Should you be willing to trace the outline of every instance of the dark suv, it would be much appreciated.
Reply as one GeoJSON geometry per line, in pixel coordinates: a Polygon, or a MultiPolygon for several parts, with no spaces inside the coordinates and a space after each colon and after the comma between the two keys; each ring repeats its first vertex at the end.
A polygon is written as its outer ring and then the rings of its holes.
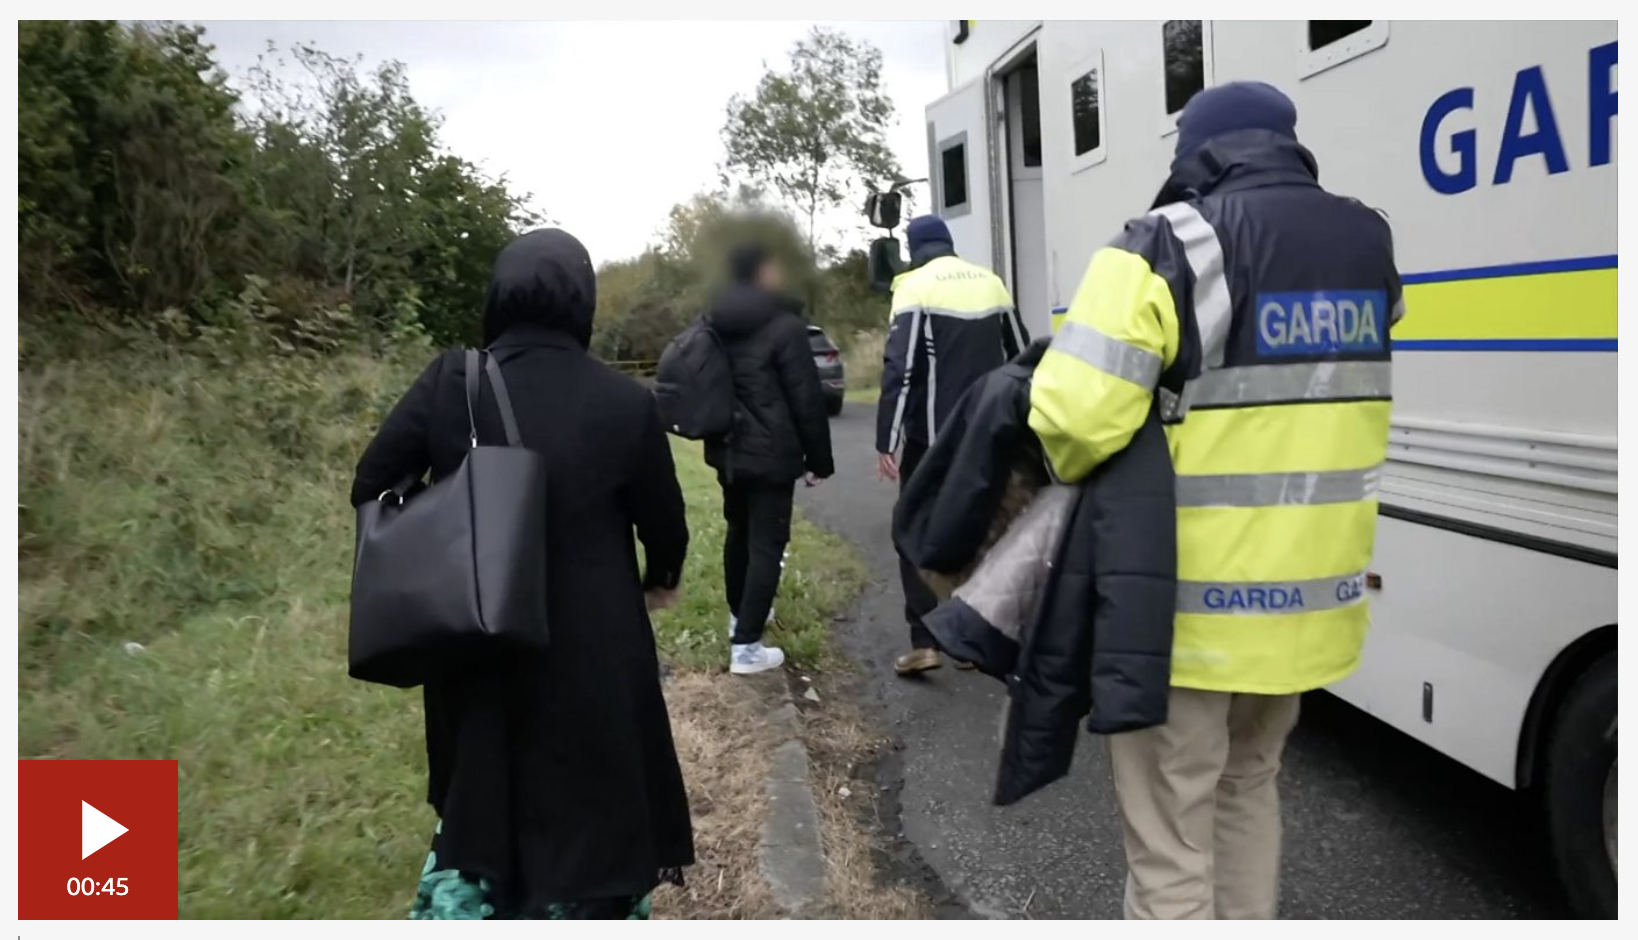
{"type": "Polygon", "coordinates": [[[820,327],[810,324],[807,328],[812,349],[820,377],[822,390],[826,399],[829,412],[833,416],[839,414],[843,407],[845,385],[842,359],[839,351],[820,327]]]}

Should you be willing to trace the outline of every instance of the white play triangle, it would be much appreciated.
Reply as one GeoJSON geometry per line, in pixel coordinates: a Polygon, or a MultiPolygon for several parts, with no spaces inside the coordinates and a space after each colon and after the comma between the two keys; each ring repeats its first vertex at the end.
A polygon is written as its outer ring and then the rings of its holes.
{"type": "Polygon", "coordinates": [[[82,800],[82,860],[126,833],[128,829],[94,807],[82,800]]]}

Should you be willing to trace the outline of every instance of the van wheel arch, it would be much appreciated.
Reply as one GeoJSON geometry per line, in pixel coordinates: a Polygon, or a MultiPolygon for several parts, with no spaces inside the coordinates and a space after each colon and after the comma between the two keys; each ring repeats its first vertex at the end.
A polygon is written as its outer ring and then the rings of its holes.
{"type": "Polygon", "coordinates": [[[1589,632],[1562,651],[1544,673],[1529,704],[1521,733],[1517,767],[1518,789],[1527,790],[1538,800],[1558,879],[1576,915],[1590,918],[1613,918],[1616,910],[1616,857],[1610,827],[1615,810],[1611,788],[1617,767],[1617,655],[1616,626],[1610,625],[1589,632]]]}
{"type": "Polygon", "coordinates": [[[1595,663],[1606,655],[1614,655],[1617,648],[1616,624],[1609,624],[1590,631],[1566,647],[1546,669],[1532,696],[1521,728],[1515,770],[1516,786],[1520,791],[1538,788],[1545,757],[1544,744],[1556,713],[1576,681],[1595,663]]]}
{"type": "Polygon", "coordinates": [[[1554,716],[1542,746],[1543,761],[1538,788],[1558,879],[1576,916],[1606,920],[1617,916],[1618,897],[1616,832],[1617,710],[1617,660],[1613,652],[1604,654],[1575,679],[1554,716]]]}

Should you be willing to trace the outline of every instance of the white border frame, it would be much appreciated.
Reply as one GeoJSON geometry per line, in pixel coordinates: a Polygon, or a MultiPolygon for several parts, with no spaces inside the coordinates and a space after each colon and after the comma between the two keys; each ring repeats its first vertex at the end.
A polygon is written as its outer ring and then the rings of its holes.
{"type": "MultiPolygon", "coordinates": [[[[1109,81],[1101,47],[1077,61],[1069,70],[1070,78],[1064,89],[1070,114],[1067,157],[1071,176],[1107,161],[1109,148],[1108,113],[1108,99],[1109,81]],[[1082,154],[1075,154],[1073,89],[1076,82],[1094,69],[1097,74],[1099,101],[1098,107],[1099,145],[1082,154]]],[[[1047,97],[1043,92],[1042,99],[1044,104],[1047,97]]]]}
{"type": "Polygon", "coordinates": [[[1297,24],[1298,60],[1298,79],[1304,80],[1383,47],[1389,42],[1391,20],[1372,20],[1371,25],[1360,31],[1317,49],[1309,48],[1309,21],[1301,21],[1297,24]]]}

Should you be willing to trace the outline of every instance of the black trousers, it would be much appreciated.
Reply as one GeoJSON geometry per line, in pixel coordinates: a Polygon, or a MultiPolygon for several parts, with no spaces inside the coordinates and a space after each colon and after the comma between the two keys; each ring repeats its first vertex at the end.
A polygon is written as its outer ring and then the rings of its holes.
{"type": "MultiPolygon", "coordinates": [[[[923,581],[916,567],[900,551],[899,560],[901,583],[905,601],[905,617],[910,629],[912,647],[918,649],[937,649],[936,640],[923,624],[923,618],[937,606],[937,597],[923,581]]],[[[899,488],[902,493],[910,478],[926,453],[927,444],[906,439],[899,465],[899,488]]]]}
{"type": "Polygon", "coordinates": [[[794,485],[794,481],[780,484],[757,482],[722,483],[724,516],[727,526],[724,548],[724,579],[729,610],[738,618],[731,643],[746,644],[760,641],[778,589],[783,555],[790,535],[794,485]]]}

